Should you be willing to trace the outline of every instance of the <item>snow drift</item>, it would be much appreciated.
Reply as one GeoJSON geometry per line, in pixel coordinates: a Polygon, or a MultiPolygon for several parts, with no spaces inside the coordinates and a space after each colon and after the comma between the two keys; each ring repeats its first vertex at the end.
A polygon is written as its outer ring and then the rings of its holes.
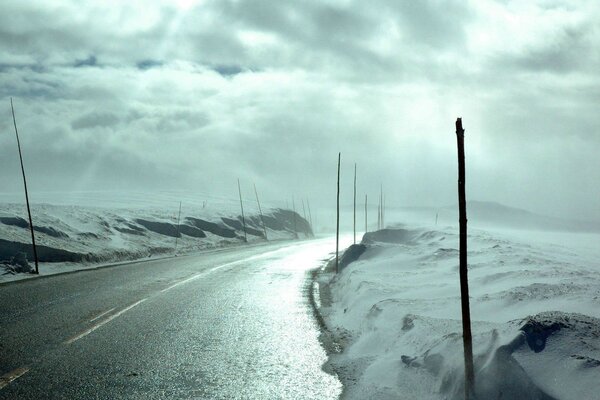
{"type": "MultiPolygon", "coordinates": [[[[560,234],[496,232],[489,230],[471,230],[469,238],[469,274],[476,374],[476,394],[478,400],[513,399],[597,399],[600,374],[600,251],[596,245],[600,237],[596,234],[560,234]]],[[[344,398],[353,399],[464,399],[464,373],[458,266],[458,238],[453,229],[411,229],[404,227],[367,233],[360,244],[366,249],[336,275],[324,270],[319,277],[321,313],[331,334],[343,350],[331,355],[327,367],[333,369],[345,384],[344,398]]]]}

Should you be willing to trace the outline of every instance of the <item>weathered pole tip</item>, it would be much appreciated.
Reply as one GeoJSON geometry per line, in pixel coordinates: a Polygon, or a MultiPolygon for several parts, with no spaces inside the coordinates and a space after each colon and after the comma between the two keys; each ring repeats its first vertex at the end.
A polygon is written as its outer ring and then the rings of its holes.
{"type": "Polygon", "coordinates": [[[462,125],[462,118],[457,118],[456,123],[456,128],[457,132],[461,131],[463,130],[462,125]]]}

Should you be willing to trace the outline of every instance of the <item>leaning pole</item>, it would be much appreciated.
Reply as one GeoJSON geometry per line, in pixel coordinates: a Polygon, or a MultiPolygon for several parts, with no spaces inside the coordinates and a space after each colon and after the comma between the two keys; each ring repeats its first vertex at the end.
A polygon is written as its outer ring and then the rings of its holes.
{"type": "Polygon", "coordinates": [[[30,230],[32,241],[33,253],[35,265],[35,274],[39,274],[39,270],[37,250],[35,239],[34,230],[30,208],[27,185],[22,156],[20,142],[16,122],[12,98],[11,99],[11,109],[17,142],[21,168],[24,186],[29,223],[30,230]]]}
{"type": "Polygon", "coordinates": [[[459,210],[459,267],[461,298],[462,319],[465,373],[465,399],[469,400],[473,399],[475,382],[474,373],[470,311],[468,281],[467,252],[467,222],[466,205],[465,182],[465,164],[464,141],[464,131],[461,118],[458,118],[456,122],[456,129],[458,153],[458,188],[459,210]]]}

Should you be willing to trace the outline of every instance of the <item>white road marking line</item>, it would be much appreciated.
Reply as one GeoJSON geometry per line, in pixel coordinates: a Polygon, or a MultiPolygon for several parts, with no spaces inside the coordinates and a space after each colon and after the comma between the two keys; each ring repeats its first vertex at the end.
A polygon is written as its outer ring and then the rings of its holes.
{"type": "MultiPolygon", "coordinates": [[[[279,252],[286,250],[284,249],[279,249],[251,256],[244,259],[231,262],[215,267],[209,270],[198,273],[188,278],[178,282],[161,290],[161,292],[165,292],[170,290],[182,284],[189,282],[205,275],[207,275],[220,269],[230,266],[238,264],[256,259],[265,258],[279,252]]],[[[296,246],[301,246],[300,244],[296,246]]]]}
{"type": "Polygon", "coordinates": [[[64,344],[70,344],[86,336],[97,329],[102,326],[123,314],[138,305],[147,300],[147,298],[144,298],[130,305],[116,313],[111,315],[107,318],[94,325],[86,330],[64,342],[64,344]]]}
{"type": "Polygon", "coordinates": [[[161,290],[161,292],[165,292],[174,288],[182,284],[189,282],[198,278],[209,274],[220,269],[247,261],[255,257],[249,257],[251,258],[236,261],[224,264],[213,268],[207,271],[202,272],[194,275],[193,276],[175,283],[175,284],[161,290]]]}
{"type": "Polygon", "coordinates": [[[112,308],[108,310],[101,313],[95,317],[89,320],[89,322],[92,322],[98,319],[114,310],[116,308],[112,308]]]}
{"type": "Polygon", "coordinates": [[[18,368],[1,376],[0,379],[0,389],[2,389],[8,385],[13,381],[17,379],[22,376],[29,371],[29,370],[30,369],[22,367],[24,368],[18,368]]]}
{"type": "Polygon", "coordinates": [[[161,290],[161,292],[165,292],[174,288],[180,285],[196,279],[205,275],[207,275],[220,269],[242,263],[256,259],[265,258],[286,249],[278,249],[271,251],[251,256],[247,258],[223,264],[206,271],[196,274],[191,277],[178,282],[166,288],[161,290]]]}

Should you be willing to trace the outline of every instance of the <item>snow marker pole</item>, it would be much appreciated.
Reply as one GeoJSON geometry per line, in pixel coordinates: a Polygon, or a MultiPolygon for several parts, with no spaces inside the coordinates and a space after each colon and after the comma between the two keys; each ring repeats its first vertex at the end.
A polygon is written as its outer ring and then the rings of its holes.
{"type": "Polygon", "coordinates": [[[297,222],[295,206],[295,200],[293,195],[292,198],[293,216],[294,230],[294,234],[296,239],[300,238],[297,232],[297,222]]]}
{"type": "Polygon", "coordinates": [[[314,237],[313,224],[312,216],[311,211],[309,200],[307,198],[307,205],[309,217],[310,228],[312,233],[312,237],[314,237]]]}
{"type": "Polygon", "coordinates": [[[257,192],[256,186],[257,185],[253,184],[257,202],[258,204],[259,211],[265,237],[265,240],[268,240],[266,226],[264,220],[262,211],[259,199],[257,192]]]}
{"type": "Polygon", "coordinates": [[[341,157],[341,153],[342,152],[338,153],[337,186],[337,195],[336,218],[336,257],[335,261],[336,275],[339,271],[339,227],[340,213],[339,208],[340,186],[340,171],[341,157]]]}
{"type": "Polygon", "coordinates": [[[244,236],[244,242],[247,242],[246,226],[242,200],[241,190],[239,178],[238,179],[238,189],[240,201],[241,210],[243,226],[244,236]]]}
{"type": "Polygon", "coordinates": [[[354,236],[353,240],[353,244],[356,244],[356,174],[357,166],[355,162],[354,169],[354,200],[353,219],[353,232],[354,236]]]}
{"type": "Polygon", "coordinates": [[[381,197],[379,197],[379,201],[377,211],[377,230],[380,230],[381,228],[381,210],[381,197]]]}
{"type": "Polygon", "coordinates": [[[368,214],[367,203],[368,197],[366,193],[365,196],[365,233],[369,232],[368,231],[368,224],[367,226],[368,218],[368,214]]]}
{"type": "Polygon", "coordinates": [[[179,209],[177,223],[177,232],[176,236],[175,247],[174,251],[176,254],[177,249],[178,239],[180,236],[180,225],[181,207],[181,202],[180,200],[179,209]]]}
{"type": "Polygon", "coordinates": [[[23,162],[20,143],[16,122],[12,97],[11,100],[11,108],[13,120],[17,142],[23,179],[26,202],[30,228],[31,234],[33,251],[35,266],[35,274],[39,274],[39,269],[37,251],[35,240],[34,230],[30,208],[27,185],[23,162]]]}
{"type": "Polygon", "coordinates": [[[464,131],[461,118],[458,118],[456,122],[456,129],[458,153],[458,187],[459,209],[460,240],[459,264],[461,295],[462,320],[465,369],[465,399],[469,400],[473,398],[475,381],[474,372],[472,341],[468,281],[467,248],[467,224],[466,205],[465,182],[465,163],[464,140],[464,131]]]}
{"type": "MultiPolygon", "coordinates": [[[[308,222],[307,213],[306,215],[306,210],[305,206],[304,199],[301,199],[302,206],[303,212],[303,216],[305,221],[308,222]]],[[[306,237],[308,237],[308,235],[306,232],[306,237]]]]}

